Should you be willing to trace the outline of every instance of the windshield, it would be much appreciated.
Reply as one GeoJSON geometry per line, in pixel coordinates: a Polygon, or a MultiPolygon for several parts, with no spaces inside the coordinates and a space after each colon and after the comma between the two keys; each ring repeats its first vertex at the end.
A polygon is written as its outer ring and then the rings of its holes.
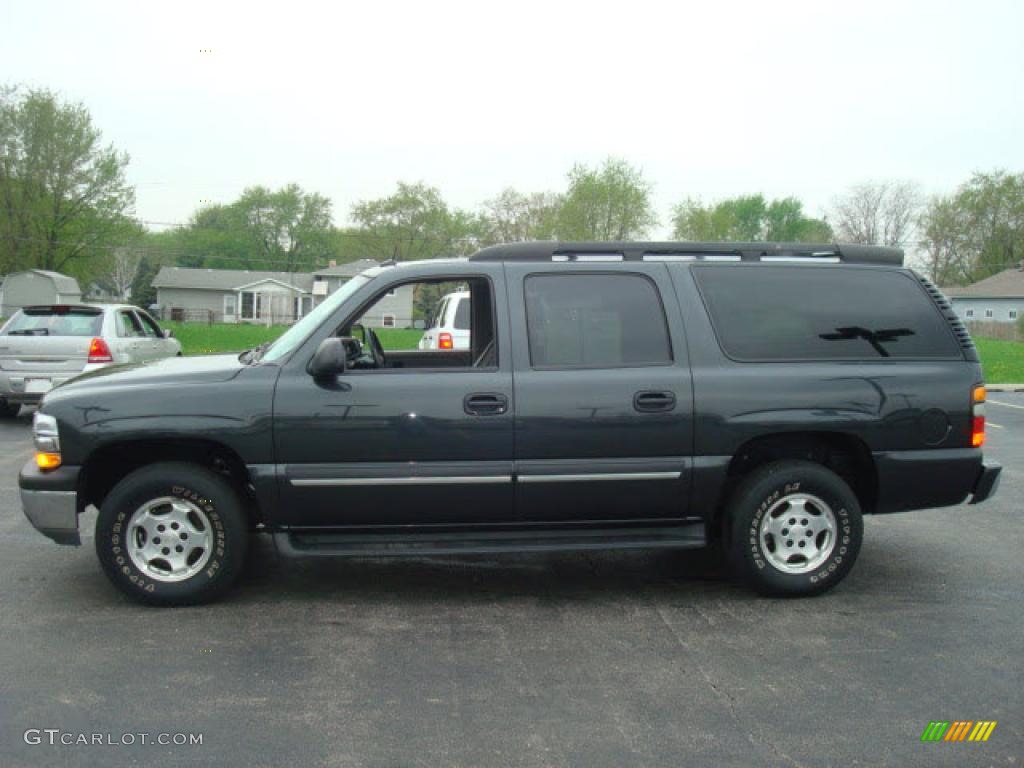
{"type": "Polygon", "coordinates": [[[347,298],[372,279],[360,273],[348,281],[300,320],[268,347],[260,358],[264,361],[276,361],[288,355],[332,314],[347,298]]]}

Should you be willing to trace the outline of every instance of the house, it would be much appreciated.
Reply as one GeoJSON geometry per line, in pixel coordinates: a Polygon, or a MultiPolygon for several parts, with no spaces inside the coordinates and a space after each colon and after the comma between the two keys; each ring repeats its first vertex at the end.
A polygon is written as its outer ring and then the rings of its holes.
{"type": "MultiPolygon", "coordinates": [[[[162,267],[151,283],[157,292],[157,304],[163,319],[172,320],[235,323],[248,322],[271,324],[291,323],[304,316],[348,279],[378,264],[371,260],[362,260],[348,264],[333,265],[311,273],[299,273],[172,267],[162,267]]],[[[368,320],[368,324],[378,327],[404,327],[412,324],[412,288],[397,290],[378,306],[380,316],[368,320]]]]}
{"type": "Polygon", "coordinates": [[[946,288],[944,292],[950,299],[957,314],[965,323],[977,323],[1017,324],[1018,319],[1024,317],[1024,271],[1020,268],[1012,268],[1000,272],[970,285],[946,288]]]}
{"type": "Polygon", "coordinates": [[[82,299],[82,291],[74,278],[52,271],[37,269],[32,269],[7,275],[0,287],[0,317],[8,317],[22,307],[43,304],[67,304],[80,303],[82,299]]]}

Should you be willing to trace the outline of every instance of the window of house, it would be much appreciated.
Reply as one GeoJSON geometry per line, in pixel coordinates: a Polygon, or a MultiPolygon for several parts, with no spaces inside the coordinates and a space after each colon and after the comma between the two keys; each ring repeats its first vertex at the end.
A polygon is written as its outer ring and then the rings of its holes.
{"type": "Polygon", "coordinates": [[[761,265],[696,266],[692,270],[709,311],[719,343],[728,356],[741,361],[770,361],[892,358],[896,359],[919,358],[945,359],[960,357],[960,350],[947,322],[917,281],[899,272],[842,267],[761,265]]]}
{"type": "Polygon", "coordinates": [[[993,309],[986,309],[985,312],[985,318],[988,319],[992,319],[994,315],[994,313],[993,309]]]}
{"type": "Polygon", "coordinates": [[[388,291],[385,295],[385,296],[390,297],[395,297],[397,294],[397,289],[393,289],[388,291]]]}
{"type": "Polygon", "coordinates": [[[260,319],[262,315],[262,297],[260,293],[246,291],[241,293],[241,319],[260,319]]]}
{"type": "Polygon", "coordinates": [[[396,323],[395,322],[395,315],[391,314],[384,314],[382,317],[382,327],[387,328],[394,328],[396,323]]]}
{"type": "Polygon", "coordinates": [[[224,296],[223,311],[224,316],[233,318],[236,312],[236,298],[234,294],[228,294],[224,296]]]}
{"type": "Polygon", "coordinates": [[[1018,316],[1018,312],[1016,309],[1012,309],[1008,311],[1008,316],[1009,320],[1017,320],[1018,316]]]}
{"type": "Polygon", "coordinates": [[[974,309],[966,309],[965,313],[965,317],[969,319],[974,317],[974,309]]]}
{"type": "Polygon", "coordinates": [[[529,276],[524,283],[530,356],[533,367],[616,367],[667,364],[673,359],[664,310],[655,283],[641,275],[552,274],[529,276]]]}

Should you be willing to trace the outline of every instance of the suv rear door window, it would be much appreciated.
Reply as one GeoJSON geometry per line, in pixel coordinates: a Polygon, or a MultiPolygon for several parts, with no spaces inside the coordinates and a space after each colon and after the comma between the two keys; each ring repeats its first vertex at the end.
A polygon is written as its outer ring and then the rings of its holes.
{"type": "Polygon", "coordinates": [[[891,358],[900,359],[960,358],[960,351],[950,329],[919,283],[906,274],[896,271],[836,267],[743,265],[692,268],[710,314],[718,340],[726,354],[735,359],[747,361],[782,361],[891,358]]]}
{"type": "Polygon", "coordinates": [[[526,310],[531,364],[535,367],[617,367],[670,364],[672,357],[664,310],[656,287],[648,278],[634,274],[551,274],[527,276],[525,283],[526,310]]]}

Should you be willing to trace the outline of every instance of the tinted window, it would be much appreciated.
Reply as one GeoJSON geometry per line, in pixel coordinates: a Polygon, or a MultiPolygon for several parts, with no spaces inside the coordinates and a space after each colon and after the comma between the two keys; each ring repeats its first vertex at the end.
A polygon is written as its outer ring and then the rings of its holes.
{"type": "Polygon", "coordinates": [[[531,361],[533,366],[610,366],[663,364],[671,361],[671,351],[663,308],[655,285],[645,277],[624,274],[604,275],[563,274],[528,277],[526,281],[526,305],[531,361]]]}
{"type": "Polygon", "coordinates": [[[916,281],[900,272],[834,267],[747,266],[741,267],[700,267],[692,268],[710,313],[720,343],[727,354],[741,360],[797,360],[891,358],[943,358],[960,357],[959,349],[944,319],[916,281]]]}
{"type": "Polygon", "coordinates": [[[45,309],[33,309],[20,311],[13,316],[5,330],[7,335],[44,336],[99,336],[102,324],[102,315],[99,311],[84,309],[49,308],[45,309]]]}
{"type": "Polygon", "coordinates": [[[463,297],[458,302],[455,314],[454,323],[454,328],[458,330],[470,330],[470,299],[467,297],[463,297]]]}

